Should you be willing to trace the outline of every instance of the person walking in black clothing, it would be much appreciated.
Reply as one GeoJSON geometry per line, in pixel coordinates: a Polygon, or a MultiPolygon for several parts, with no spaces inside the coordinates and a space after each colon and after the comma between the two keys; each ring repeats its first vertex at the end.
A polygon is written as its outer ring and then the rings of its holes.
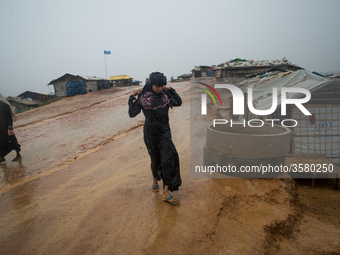
{"type": "Polygon", "coordinates": [[[21,157],[20,153],[21,149],[16,138],[12,127],[13,125],[13,121],[15,121],[15,114],[14,107],[11,106],[8,101],[4,98],[2,94],[0,94],[0,163],[6,161],[4,157],[12,151],[13,150],[17,151],[16,152],[16,157],[11,161],[16,161],[20,159],[21,157]]]}
{"type": "Polygon", "coordinates": [[[174,89],[170,87],[166,87],[167,81],[165,76],[159,72],[153,72],[144,87],[130,95],[129,102],[129,115],[131,118],[137,116],[142,110],[145,117],[145,121],[143,130],[144,136],[144,141],[151,159],[151,168],[154,181],[152,187],[152,191],[157,192],[159,191],[158,181],[163,180],[163,200],[172,203],[178,202],[179,200],[170,195],[169,191],[177,191],[182,183],[180,173],[179,157],[176,149],[173,143],[169,123],[169,108],[175,106],[181,106],[182,102],[181,98],[174,89]]]}

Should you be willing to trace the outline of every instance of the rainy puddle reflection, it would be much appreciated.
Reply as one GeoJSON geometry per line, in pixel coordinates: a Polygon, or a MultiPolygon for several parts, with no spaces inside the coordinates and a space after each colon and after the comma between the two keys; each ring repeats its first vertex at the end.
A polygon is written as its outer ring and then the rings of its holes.
{"type": "MultiPolygon", "coordinates": [[[[25,184],[27,185],[22,185],[10,192],[11,199],[15,210],[19,213],[25,216],[28,214],[28,210],[31,210],[32,210],[32,205],[34,193],[34,191],[37,185],[35,181],[35,180],[32,181],[25,184]],[[20,210],[23,209],[26,208],[27,210],[20,210]]],[[[31,214],[33,212],[32,211],[29,213],[31,214]]]]}
{"type": "Polygon", "coordinates": [[[12,162],[7,162],[7,161],[0,163],[0,188],[4,186],[9,184],[10,185],[15,183],[27,175],[26,172],[26,168],[23,163],[22,161],[24,160],[20,159],[18,161],[12,162]]]}
{"type": "Polygon", "coordinates": [[[155,213],[157,225],[158,232],[156,237],[152,244],[144,254],[152,254],[160,250],[160,249],[168,239],[176,225],[179,215],[178,211],[180,207],[180,202],[175,205],[165,202],[159,197],[159,193],[154,197],[155,205],[155,213]]]}
{"type": "MultiPolygon", "coordinates": [[[[30,236],[31,229],[35,221],[35,210],[37,205],[34,202],[34,192],[38,184],[33,180],[17,187],[9,192],[4,193],[2,197],[2,204],[6,206],[2,209],[2,216],[6,216],[3,219],[2,226],[5,230],[7,228],[11,229],[15,226],[21,236],[21,242],[24,243],[30,236]]],[[[14,186],[27,176],[26,168],[21,159],[14,162],[8,161],[0,163],[0,191],[3,187],[10,186],[14,186]]],[[[21,243],[16,247],[16,248],[20,247],[21,243]]],[[[11,233],[12,230],[8,232],[11,233]]]]}

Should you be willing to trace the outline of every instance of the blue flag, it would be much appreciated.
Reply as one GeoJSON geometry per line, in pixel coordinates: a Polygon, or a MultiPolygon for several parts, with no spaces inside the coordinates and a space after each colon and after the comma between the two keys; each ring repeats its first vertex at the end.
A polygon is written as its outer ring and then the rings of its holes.
{"type": "Polygon", "coordinates": [[[105,51],[104,49],[104,54],[107,55],[111,54],[111,51],[105,51]]]}

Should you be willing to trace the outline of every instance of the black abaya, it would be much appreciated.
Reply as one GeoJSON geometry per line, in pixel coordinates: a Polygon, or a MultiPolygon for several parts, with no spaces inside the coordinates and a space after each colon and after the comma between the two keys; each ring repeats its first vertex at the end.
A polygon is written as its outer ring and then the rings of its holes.
{"type": "Polygon", "coordinates": [[[8,135],[8,127],[13,126],[13,122],[11,113],[10,108],[6,103],[0,102],[0,157],[3,158],[9,153],[13,150],[20,151],[20,146],[14,138],[14,137],[8,135]]]}
{"type": "MultiPolygon", "coordinates": [[[[129,113],[130,117],[134,117],[142,111],[145,116],[145,121],[143,130],[144,136],[144,141],[151,159],[151,168],[153,177],[159,180],[163,179],[163,184],[168,186],[170,191],[177,191],[182,182],[180,175],[179,157],[176,149],[172,141],[171,132],[169,124],[169,117],[168,115],[169,107],[182,105],[182,101],[180,97],[172,87],[169,91],[158,94],[152,91],[152,107],[143,107],[140,100],[136,100],[135,96],[130,96],[129,101],[129,113]],[[169,99],[165,105],[162,99],[163,93],[165,93],[168,99],[169,99]]],[[[142,91],[142,94],[138,97],[140,98],[145,92],[142,91]]]]}

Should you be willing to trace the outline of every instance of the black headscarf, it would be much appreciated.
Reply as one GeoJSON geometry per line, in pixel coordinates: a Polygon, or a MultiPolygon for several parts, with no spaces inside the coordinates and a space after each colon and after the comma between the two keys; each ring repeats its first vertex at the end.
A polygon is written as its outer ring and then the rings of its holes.
{"type": "Polygon", "coordinates": [[[154,72],[152,73],[151,73],[148,80],[143,88],[141,92],[141,94],[147,91],[152,91],[152,85],[154,85],[158,87],[162,87],[166,85],[167,84],[167,80],[163,73],[158,72],[154,72]]]}
{"type": "Polygon", "coordinates": [[[138,100],[144,108],[145,109],[154,109],[161,108],[166,106],[170,103],[170,99],[168,95],[162,90],[159,94],[154,93],[152,89],[152,85],[154,85],[158,87],[162,87],[166,85],[167,84],[167,80],[163,73],[158,72],[154,72],[150,74],[149,78],[138,97],[138,100]]]}

